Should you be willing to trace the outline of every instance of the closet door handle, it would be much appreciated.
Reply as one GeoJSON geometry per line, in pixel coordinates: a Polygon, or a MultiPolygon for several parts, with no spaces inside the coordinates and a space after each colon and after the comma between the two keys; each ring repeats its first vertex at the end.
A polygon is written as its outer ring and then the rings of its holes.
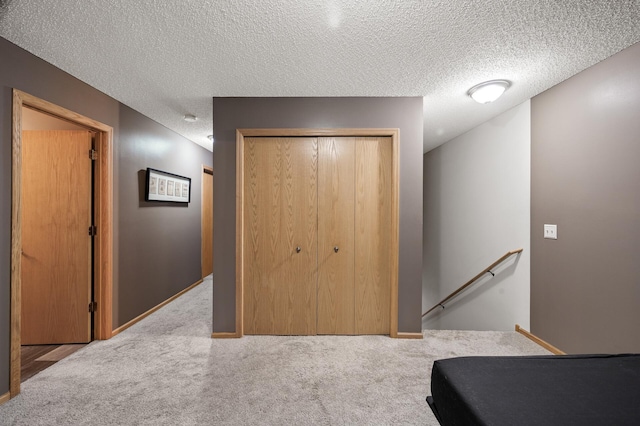
{"type": "Polygon", "coordinates": [[[301,248],[302,247],[298,246],[296,248],[296,253],[300,253],[301,252],[301,248]]]}
{"type": "Polygon", "coordinates": [[[334,250],[335,253],[338,253],[339,249],[338,245],[337,247],[336,245],[333,250],[334,250]]]}

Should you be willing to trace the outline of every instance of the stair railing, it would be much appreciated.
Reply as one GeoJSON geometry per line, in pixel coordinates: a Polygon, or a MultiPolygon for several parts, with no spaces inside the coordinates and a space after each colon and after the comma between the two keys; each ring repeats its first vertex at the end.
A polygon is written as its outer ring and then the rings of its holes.
{"type": "Polygon", "coordinates": [[[492,271],[495,267],[511,256],[520,253],[524,250],[522,248],[514,250],[509,251],[502,256],[485,269],[470,280],[424,313],[423,312],[422,317],[424,317],[438,307],[445,308],[444,304],[451,300],[486,274],[488,273],[495,277],[495,275],[492,271]]]}

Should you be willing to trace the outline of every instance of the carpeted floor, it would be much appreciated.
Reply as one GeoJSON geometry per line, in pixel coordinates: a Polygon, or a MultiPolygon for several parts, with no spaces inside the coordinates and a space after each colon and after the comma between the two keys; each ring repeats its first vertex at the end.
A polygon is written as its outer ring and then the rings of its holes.
{"type": "Polygon", "coordinates": [[[21,394],[0,407],[0,425],[287,425],[376,425],[399,424],[438,425],[425,400],[429,390],[430,370],[434,359],[468,355],[505,355],[548,354],[544,350],[515,332],[425,331],[425,340],[397,340],[379,336],[258,337],[248,336],[241,339],[211,340],[211,305],[212,284],[210,279],[111,340],[94,342],[23,383],[21,394]]]}

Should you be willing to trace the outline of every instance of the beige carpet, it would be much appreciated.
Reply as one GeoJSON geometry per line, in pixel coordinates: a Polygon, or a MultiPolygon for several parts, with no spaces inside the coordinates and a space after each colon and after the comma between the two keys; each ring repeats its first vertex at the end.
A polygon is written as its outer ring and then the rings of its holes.
{"type": "Polygon", "coordinates": [[[397,340],[379,336],[339,337],[249,337],[233,340],[211,340],[211,281],[207,280],[201,285],[109,341],[94,342],[25,382],[19,396],[0,407],[0,425],[230,425],[380,425],[401,424],[438,425],[424,399],[429,393],[430,370],[434,359],[467,355],[508,355],[543,354],[548,353],[516,332],[426,331],[424,340],[397,340]]]}

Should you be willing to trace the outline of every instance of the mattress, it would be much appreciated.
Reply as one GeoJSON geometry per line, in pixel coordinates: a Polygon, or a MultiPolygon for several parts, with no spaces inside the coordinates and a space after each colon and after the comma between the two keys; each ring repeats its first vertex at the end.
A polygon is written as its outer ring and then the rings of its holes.
{"type": "Polygon", "coordinates": [[[426,399],[441,425],[525,425],[640,425],[640,355],[635,354],[619,355],[587,355],[504,357],[463,357],[439,360],[434,362],[431,380],[431,395],[426,399]]]}

